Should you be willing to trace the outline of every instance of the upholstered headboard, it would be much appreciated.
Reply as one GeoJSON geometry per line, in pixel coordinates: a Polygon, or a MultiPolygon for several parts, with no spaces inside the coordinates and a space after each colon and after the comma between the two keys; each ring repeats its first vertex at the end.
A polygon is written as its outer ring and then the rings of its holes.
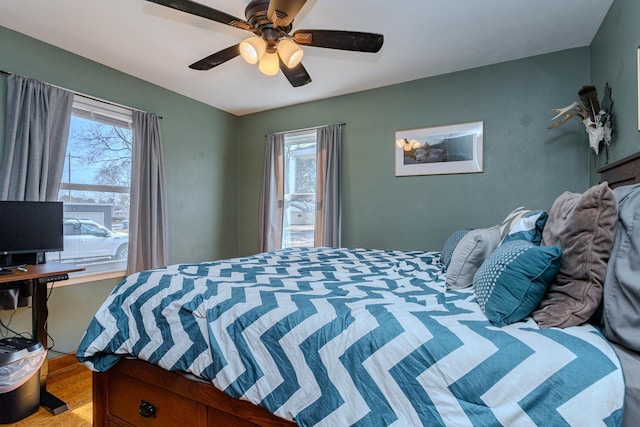
{"type": "Polygon", "coordinates": [[[600,175],[600,182],[607,181],[612,189],[613,188],[620,186],[640,183],[640,152],[634,154],[602,167],[596,170],[600,175]]]}

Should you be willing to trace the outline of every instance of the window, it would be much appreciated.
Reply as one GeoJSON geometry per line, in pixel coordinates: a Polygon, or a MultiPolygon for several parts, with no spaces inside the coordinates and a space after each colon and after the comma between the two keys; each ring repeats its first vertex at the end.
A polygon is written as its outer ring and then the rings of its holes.
{"type": "Polygon", "coordinates": [[[64,168],[58,199],[64,202],[64,251],[46,254],[48,260],[74,263],[86,268],[85,273],[100,273],[125,270],[127,259],[129,206],[131,171],[132,115],[130,110],[76,95],[74,101],[64,168]]]}
{"type": "Polygon", "coordinates": [[[316,172],[316,153],[317,131],[313,130],[286,134],[284,140],[284,189],[285,205],[283,223],[282,248],[291,247],[314,246],[316,172]]]}
{"type": "Polygon", "coordinates": [[[276,133],[267,135],[263,188],[260,203],[261,207],[259,228],[260,250],[264,252],[295,246],[315,246],[340,247],[341,241],[341,204],[340,200],[341,176],[342,123],[314,128],[310,131],[294,131],[287,133],[276,133]]]}

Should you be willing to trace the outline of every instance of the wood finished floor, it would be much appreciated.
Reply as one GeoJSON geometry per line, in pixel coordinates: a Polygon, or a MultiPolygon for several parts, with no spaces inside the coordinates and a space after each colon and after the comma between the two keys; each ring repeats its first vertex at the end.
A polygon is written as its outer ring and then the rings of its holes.
{"type": "Polygon", "coordinates": [[[22,426],[37,427],[41,426],[54,427],[85,427],[92,426],[92,392],[91,387],[92,383],[91,372],[83,365],[77,363],[51,372],[47,379],[47,390],[67,403],[69,410],[55,416],[41,407],[38,412],[24,419],[12,424],[5,424],[2,426],[22,426]]]}

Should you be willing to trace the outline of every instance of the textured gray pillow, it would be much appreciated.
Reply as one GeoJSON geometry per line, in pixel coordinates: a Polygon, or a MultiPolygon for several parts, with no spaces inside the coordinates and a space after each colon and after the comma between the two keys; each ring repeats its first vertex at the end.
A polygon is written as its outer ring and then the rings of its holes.
{"type": "Polygon", "coordinates": [[[442,271],[446,272],[447,269],[451,260],[452,255],[455,248],[463,237],[470,231],[473,230],[470,228],[465,228],[456,231],[448,238],[442,250],[440,258],[440,262],[443,266],[442,271]]]}
{"type": "Polygon", "coordinates": [[[590,188],[584,194],[566,192],[558,197],[553,204],[543,231],[543,245],[560,245],[563,250],[562,264],[558,274],[539,306],[532,316],[540,327],[568,327],[584,323],[595,313],[602,299],[603,285],[609,257],[611,252],[617,220],[617,201],[605,182],[590,188]]]}
{"type": "Polygon", "coordinates": [[[477,229],[469,232],[462,238],[454,250],[446,274],[445,282],[448,289],[460,289],[468,287],[472,285],[474,275],[484,261],[496,248],[499,244],[501,239],[500,229],[497,225],[493,227],[485,229],[477,229]]]}

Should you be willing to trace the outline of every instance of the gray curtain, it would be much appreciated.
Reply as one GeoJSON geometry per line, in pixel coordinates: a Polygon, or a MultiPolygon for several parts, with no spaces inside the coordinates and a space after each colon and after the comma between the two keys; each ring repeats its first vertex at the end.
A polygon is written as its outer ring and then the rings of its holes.
{"type": "Polygon", "coordinates": [[[133,111],[133,141],[129,239],[129,246],[127,274],[163,266],[168,263],[168,226],[166,192],[165,186],[163,153],[159,122],[159,118],[154,114],[138,111],[133,111]]]}
{"type": "Polygon", "coordinates": [[[64,161],[68,137],[74,93],[28,78],[13,74],[8,76],[4,151],[0,171],[0,200],[57,201],[64,161]]]}
{"type": "Polygon", "coordinates": [[[265,252],[282,248],[282,233],[284,201],[284,134],[271,134],[267,136],[264,169],[263,185],[260,206],[260,218],[259,229],[260,251],[265,252]]]}
{"type": "Polygon", "coordinates": [[[316,184],[315,242],[314,246],[340,247],[341,243],[341,167],[342,125],[337,124],[318,128],[317,133],[317,146],[316,167],[317,171],[316,184]]]}

